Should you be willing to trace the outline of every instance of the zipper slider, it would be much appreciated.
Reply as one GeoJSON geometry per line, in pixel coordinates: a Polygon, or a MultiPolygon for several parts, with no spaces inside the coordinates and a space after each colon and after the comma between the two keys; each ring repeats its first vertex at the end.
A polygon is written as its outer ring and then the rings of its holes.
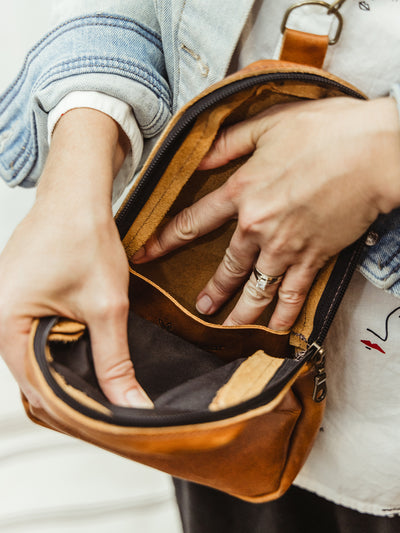
{"type": "Polygon", "coordinates": [[[316,402],[321,402],[325,399],[327,392],[325,365],[325,349],[314,342],[310,347],[309,350],[311,353],[310,361],[314,362],[316,370],[316,374],[314,378],[314,387],[312,399],[316,402]]]}

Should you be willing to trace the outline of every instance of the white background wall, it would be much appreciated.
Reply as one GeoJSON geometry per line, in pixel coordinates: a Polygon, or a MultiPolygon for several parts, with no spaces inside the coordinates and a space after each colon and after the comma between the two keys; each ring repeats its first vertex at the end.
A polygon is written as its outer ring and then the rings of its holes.
{"type": "MultiPolygon", "coordinates": [[[[176,533],[180,531],[178,516],[174,503],[169,478],[155,471],[34,425],[27,420],[21,408],[18,389],[4,363],[0,361],[0,533],[111,533],[159,532],[166,533],[176,533]]],[[[51,4],[55,5],[56,0],[0,0],[0,93],[4,90],[18,72],[27,50],[48,29],[51,4]]],[[[0,252],[16,226],[34,201],[34,190],[8,189],[0,179],[0,252]]],[[[21,267],[29,267],[29,257],[21,267]]]]}

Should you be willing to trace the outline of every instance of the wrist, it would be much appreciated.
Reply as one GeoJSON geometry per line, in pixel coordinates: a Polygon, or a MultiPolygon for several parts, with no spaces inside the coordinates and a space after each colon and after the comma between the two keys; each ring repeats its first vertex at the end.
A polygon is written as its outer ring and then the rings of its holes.
{"type": "Polygon", "coordinates": [[[129,147],[129,142],[118,124],[109,116],[99,111],[85,108],[79,108],[71,110],[60,118],[54,130],[51,146],[44,170],[39,183],[37,197],[41,199],[48,196],[60,198],[64,195],[73,196],[76,202],[110,204],[113,180],[122,164],[129,147]]]}

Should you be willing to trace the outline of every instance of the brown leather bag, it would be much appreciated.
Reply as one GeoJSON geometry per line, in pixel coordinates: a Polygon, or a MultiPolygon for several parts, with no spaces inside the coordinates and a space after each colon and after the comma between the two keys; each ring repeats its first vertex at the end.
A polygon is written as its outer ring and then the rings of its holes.
{"type": "MultiPolygon", "coordinates": [[[[326,389],[322,343],[352,274],[363,245],[362,240],[345,250],[318,274],[300,316],[290,332],[277,332],[265,327],[271,308],[264,313],[259,323],[251,326],[225,327],[219,326],[234,304],[234,298],[215,316],[206,321],[195,312],[195,297],[215,270],[228,244],[234,228],[232,223],[151,264],[131,266],[129,337],[132,358],[138,379],[154,403],[154,410],[126,408],[110,404],[101,391],[94,373],[88,333],[83,325],[53,317],[36,321],[32,334],[30,351],[26,362],[29,379],[42,396],[43,408],[36,408],[23,399],[27,414],[34,421],[176,476],[207,485],[252,502],[263,502],[278,497],[289,487],[308,455],[322,419],[326,389]]],[[[283,61],[261,61],[209,88],[187,105],[174,117],[143,168],[138,185],[132,190],[117,217],[117,223],[129,259],[158,227],[183,208],[223,183],[244,160],[235,161],[215,171],[196,171],[197,167],[221,128],[252,116],[273,105],[301,100],[343,96],[365,98],[355,88],[320,69],[283,61]]]]}

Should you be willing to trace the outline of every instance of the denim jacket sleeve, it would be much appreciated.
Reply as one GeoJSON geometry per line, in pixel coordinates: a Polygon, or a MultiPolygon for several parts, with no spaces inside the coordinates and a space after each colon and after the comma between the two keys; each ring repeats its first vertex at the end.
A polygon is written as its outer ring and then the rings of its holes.
{"type": "Polygon", "coordinates": [[[20,185],[29,187],[35,185],[39,177],[48,153],[47,130],[47,115],[64,96],[74,90],[98,90],[126,102],[131,106],[144,137],[151,138],[161,131],[171,115],[171,92],[168,85],[160,33],[152,2],[140,0],[111,0],[83,1],[72,0],[68,2],[59,2],[59,7],[65,5],[65,13],[69,18],[57,26],[40,40],[30,51],[16,80],[0,97],[0,170],[2,178],[11,186],[20,185]]]}

